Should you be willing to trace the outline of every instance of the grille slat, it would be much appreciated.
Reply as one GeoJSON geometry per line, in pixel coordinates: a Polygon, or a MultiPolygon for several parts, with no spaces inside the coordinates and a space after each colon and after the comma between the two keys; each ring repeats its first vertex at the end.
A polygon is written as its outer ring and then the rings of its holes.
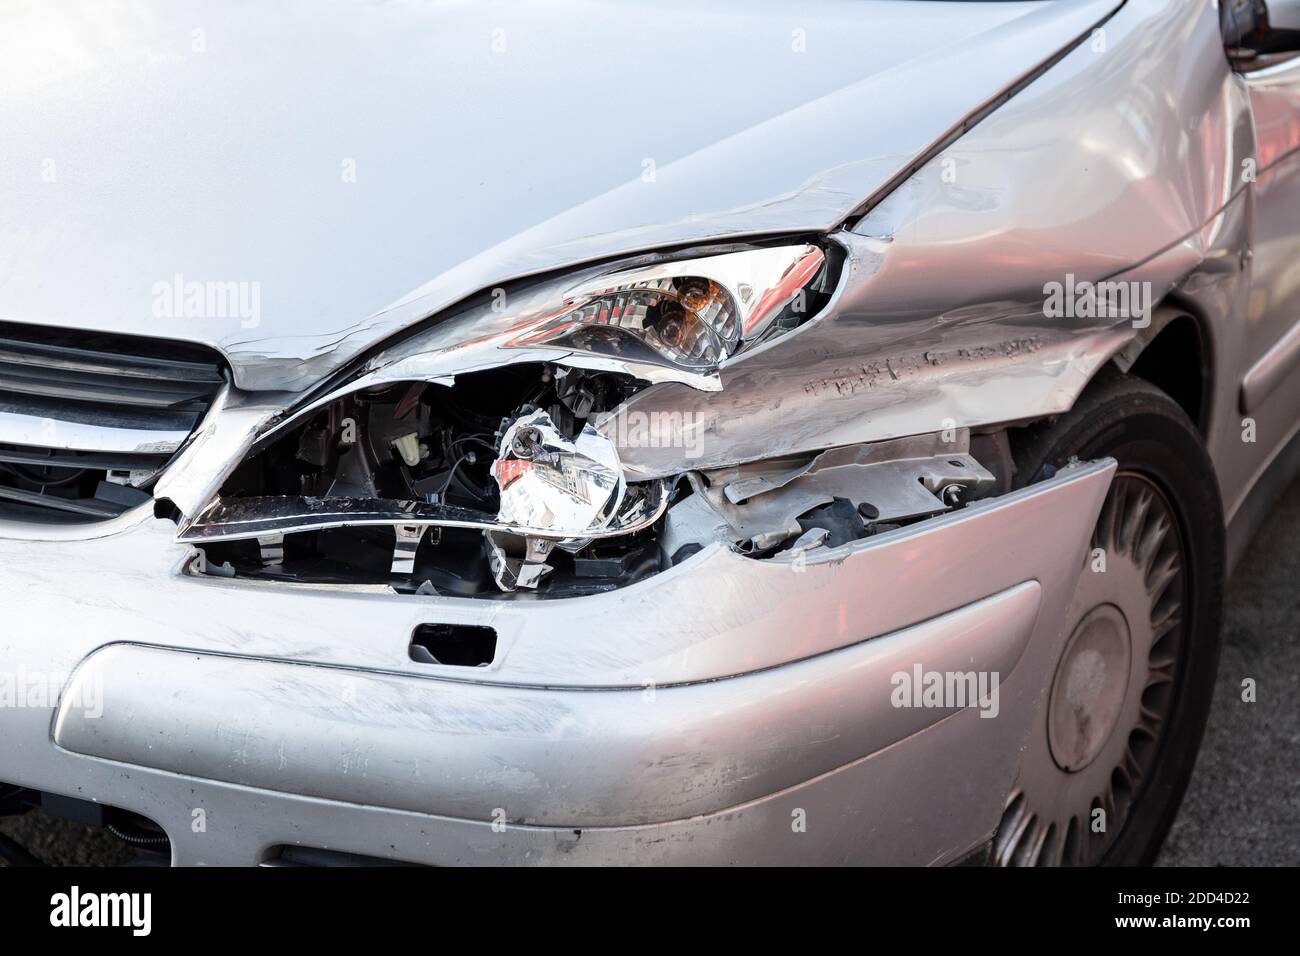
{"type": "Polygon", "coordinates": [[[93,498],[75,499],[58,497],[39,492],[26,491],[0,484],[0,501],[8,501],[31,506],[44,511],[54,511],[99,520],[114,517],[124,510],[121,506],[103,502],[93,498]]]}
{"type": "Polygon", "coordinates": [[[131,356],[23,341],[0,336],[0,361],[65,369],[69,371],[107,374],[119,377],[134,377],[152,379],[164,379],[201,385],[218,386],[224,381],[218,364],[159,358],[134,360],[131,356]]]}
{"type": "Polygon", "coordinates": [[[137,489],[150,483],[202,418],[226,381],[223,359],[214,350],[186,343],[105,333],[0,323],[0,517],[70,521],[105,520],[148,496],[137,489]],[[126,472],[136,489],[125,486],[104,481],[109,472],[126,472]]]}
{"type": "Polygon", "coordinates": [[[131,377],[121,378],[106,374],[77,372],[43,366],[28,367],[0,360],[0,391],[56,399],[148,408],[174,408],[203,407],[213,387],[153,381],[131,377]]]}
{"type": "Polygon", "coordinates": [[[0,446],[0,464],[8,464],[38,468],[52,468],[64,470],[85,470],[122,471],[143,470],[156,471],[166,464],[169,455],[157,455],[117,453],[89,453],[23,448],[15,446],[0,446]]]}

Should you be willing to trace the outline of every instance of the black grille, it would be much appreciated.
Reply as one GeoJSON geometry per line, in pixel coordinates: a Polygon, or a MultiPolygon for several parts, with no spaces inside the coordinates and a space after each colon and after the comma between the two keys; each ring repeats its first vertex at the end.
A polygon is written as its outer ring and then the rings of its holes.
{"type": "Polygon", "coordinates": [[[71,403],[158,410],[169,413],[202,413],[223,381],[219,357],[205,348],[177,343],[91,333],[80,333],[0,323],[0,392],[10,396],[32,396],[71,403]]]}
{"type": "Polygon", "coordinates": [[[147,489],[181,442],[193,431],[226,380],[220,355],[205,347],[165,340],[0,323],[0,516],[39,520],[84,521],[108,518],[150,498],[147,489]]]}

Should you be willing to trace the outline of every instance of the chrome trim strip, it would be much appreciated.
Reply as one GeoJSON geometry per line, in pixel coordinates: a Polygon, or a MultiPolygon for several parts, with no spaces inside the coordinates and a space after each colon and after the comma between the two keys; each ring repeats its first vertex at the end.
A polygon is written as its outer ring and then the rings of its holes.
{"type": "Polygon", "coordinates": [[[177,534],[177,541],[200,544],[218,540],[244,540],[269,535],[365,526],[449,527],[509,532],[535,537],[563,540],[578,537],[593,539],[631,534],[649,526],[660,518],[668,506],[669,490],[663,481],[644,484],[644,495],[634,500],[626,499],[620,514],[606,527],[598,530],[539,528],[503,523],[495,515],[451,505],[437,505],[418,501],[348,498],[264,497],[218,499],[195,517],[182,523],[177,534]]]}
{"type": "Polygon", "coordinates": [[[128,427],[117,427],[0,411],[0,443],[72,451],[171,455],[185,442],[190,432],[183,430],[152,430],[128,427]]]}

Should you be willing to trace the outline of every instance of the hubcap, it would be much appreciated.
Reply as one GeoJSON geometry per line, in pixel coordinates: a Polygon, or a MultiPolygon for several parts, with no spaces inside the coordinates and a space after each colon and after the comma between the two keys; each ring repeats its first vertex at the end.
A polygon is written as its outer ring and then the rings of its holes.
{"type": "Polygon", "coordinates": [[[1184,552],[1173,511],[1160,488],[1138,473],[1122,472],[1116,476],[1098,520],[1067,617],[1067,639],[1061,651],[1047,703],[1029,741],[994,844],[994,859],[1001,865],[1086,865],[1099,862],[1118,836],[1151,771],[1174,696],[1174,684],[1183,637],[1184,552]]]}
{"type": "Polygon", "coordinates": [[[1086,615],[1070,637],[1059,664],[1049,700],[1047,732],[1050,751],[1057,766],[1065,772],[1077,772],[1091,764],[1113,732],[1119,719],[1127,690],[1131,661],[1129,627],[1121,611],[1112,603],[1095,608],[1086,615]]]}

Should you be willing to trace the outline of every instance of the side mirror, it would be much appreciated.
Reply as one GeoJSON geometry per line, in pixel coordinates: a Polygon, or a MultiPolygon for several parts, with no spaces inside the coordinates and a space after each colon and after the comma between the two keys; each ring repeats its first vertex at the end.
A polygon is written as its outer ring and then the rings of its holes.
{"type": "Polygon", "coordinates": [[[1220,0],[1220,24],[1228,56],[1238,67],[1249,68],[1265,64],[1255,62],[1266,56],[1276,62],[1277,54],[1300,54],[1300,0],[1220,0]]]}

